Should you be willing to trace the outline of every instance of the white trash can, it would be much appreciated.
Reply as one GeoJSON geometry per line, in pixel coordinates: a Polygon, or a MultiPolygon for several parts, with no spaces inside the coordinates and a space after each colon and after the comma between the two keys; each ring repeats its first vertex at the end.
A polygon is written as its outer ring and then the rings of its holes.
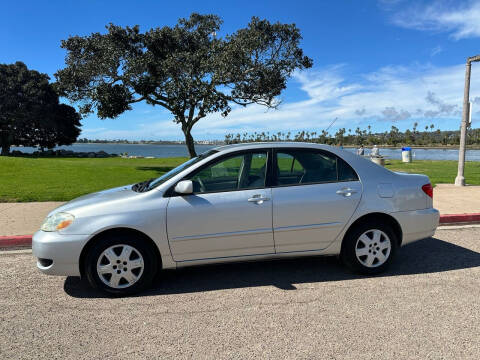
{"type": "Polygon", "coordinates": [[[412,161],[412,151],[410,147],[402,147],[402,162],[407,163],[413,162],[412,161]]]}

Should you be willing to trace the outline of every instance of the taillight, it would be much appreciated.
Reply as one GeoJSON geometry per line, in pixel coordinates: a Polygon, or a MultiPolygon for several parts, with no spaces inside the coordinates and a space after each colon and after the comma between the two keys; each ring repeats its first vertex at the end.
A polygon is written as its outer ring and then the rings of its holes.
{"type": "Polygon", "coordinates": [[[429,183],[424,185],[423,184],[422,189],[425,193],[426,194],[433,199],[433,188],[431,184],[429,183]]]}

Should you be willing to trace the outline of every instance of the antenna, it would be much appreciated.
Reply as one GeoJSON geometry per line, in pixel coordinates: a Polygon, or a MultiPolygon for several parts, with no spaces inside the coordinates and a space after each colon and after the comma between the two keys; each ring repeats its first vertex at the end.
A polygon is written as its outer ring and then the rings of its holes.
{"type": "Polygon", "coordinates": [[[325,130],[327,132],[332,125],[337,121],[338,117],[336,117],[325,130]]]}

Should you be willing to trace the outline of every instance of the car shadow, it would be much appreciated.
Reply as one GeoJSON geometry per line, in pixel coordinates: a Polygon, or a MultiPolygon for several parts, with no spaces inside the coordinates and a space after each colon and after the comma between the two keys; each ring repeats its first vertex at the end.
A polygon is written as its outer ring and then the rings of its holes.
{"type": "MultiPolygon", "coordinates": [[[[201,266],[164,271],[151,289],[136,296],[148,296],[191,293],[228,289],[271,285],[284,290],[296,290],[295,284],[304,283],[340,281],[367,277],[350,273],[342,266],[336,257],[305,257],[301,258],[270,261],[249,262],[229,264],[201,266]]],[[[395,276],[441,272],[452,270],[471,268],[480,266],[480,253],[468,249],[436,238],[428,238],[405,246],[400,249],[397,258],[388,271],[378,276],[395,276]]],[[[85,280],[78,277],[67,277],[64,286],[65,292],[72,297],[85,298],[100,298],[109,296],[100,291],[91,288],[85,280]]]]}

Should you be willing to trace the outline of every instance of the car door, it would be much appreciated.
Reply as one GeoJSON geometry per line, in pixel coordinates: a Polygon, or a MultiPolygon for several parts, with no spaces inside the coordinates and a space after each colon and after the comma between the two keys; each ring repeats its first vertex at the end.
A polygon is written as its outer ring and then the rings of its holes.
{"type": "Polygon", "coordinates": [[[313,149],[275,149],[274,156],[274,185],[272,189],[273,207],[273,224],[276,253],[303,251],[322,250],[333,242],[353,214],[359,203],[362,193],[362,186],[355,172],[346,162],[335,155],[325,151],[313,149]]]}
{"type": "Polygon", "coordinates": [[[265,188],[268,165],[269,150],[255,150],[228,155],[216,160],[186,177],[193,182],[194,193],[186,196],[171,196],[167,208],[167,233],[172,254],[175,261],[187,261],[203,259],[244,256],[274,253],[272,222],[272,213],[271,188],[265,188]]]}

